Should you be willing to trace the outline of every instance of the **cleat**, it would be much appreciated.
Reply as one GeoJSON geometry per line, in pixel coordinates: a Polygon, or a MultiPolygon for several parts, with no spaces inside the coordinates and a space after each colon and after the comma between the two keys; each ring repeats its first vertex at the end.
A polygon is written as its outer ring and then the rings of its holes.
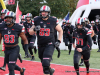
{"type": "Polygon", "coordinates": [[[24,75],[25,69],[26,68],[22,68],[23,70],[23,72],[20,72],[20,75],[24,75]]]}
{"type": "Polygon", "coordinates": [[[20,61],[22,64],[22,60],[21,55],[20,53],[18,57],[20,61]]]}
{"type": "Polygon", "coordinates": [[[96,51],[99,52],[100,52],[100,50],[96,51]]]}
{"type": "Polygon", "coordinates": [[[80,66],[84,66],[84,63],[81,62],[79,65],[80,66]]]}
{"type": "Polygon", "coordinates": [[[33,55],[31,61],[35,60],[35,57],[33,55]]]}
{"type": "Polygon", "coordinates": [[[24,58],[30,58],[32,57],[28,54],[27,56],[26,54],[24,58]]]}
{"type": "Polygon", "coordinates": [[[4,67],[0,67],[1,70],[5,71],[7,69],[4,67]]]}
{"type": "Polygon", "coordinates": [[[53,68],[51,69],[50,70],[50,75],[54,75],[53,74],[55,71],[55,69],[53,68]]]}
{"type": "Polygon", "coordinates": [[[95,42],[93,43],[97,45],[97,42],[95,42]]]}

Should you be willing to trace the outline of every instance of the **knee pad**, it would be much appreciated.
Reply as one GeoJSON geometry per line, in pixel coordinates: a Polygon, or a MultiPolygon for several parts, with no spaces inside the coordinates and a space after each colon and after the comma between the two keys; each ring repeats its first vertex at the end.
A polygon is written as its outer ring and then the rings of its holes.
{"type": "Polygon", "coordinates": [[[31,49],[35,48],[34,47],[33,44],[29,44],[28,48],[31,49]]]}
{"type": "Polygon", "coordinates": [[[43,66],[43,70],[44,74],[50,74],[50,67],[48,66],[43,66]]]}
{"type": "Polygon", "coordinates": [[[50,59],[48,58],[49,59],[46,58],[42,60],[42,66],[50,66],[50,59]]]}
{"type": "Polygon", "coordinates": [[[8,63],[8,67],[10,71],[13,71],[15,68],[15,63],[8,63]]]}
{"type": "Polygon", "coordinates": [[[88,67],[90,66],[89,61],[90,60],[84,60],[84,62],[87,68],[88,67]]]}
{"type": "Polygon", "coordinates": [[[49,58],[44,58],[42,61],[42,63],[44,74],[50,74],[50,70],[49,65],[50,67],[50,62],[49,58]]]}

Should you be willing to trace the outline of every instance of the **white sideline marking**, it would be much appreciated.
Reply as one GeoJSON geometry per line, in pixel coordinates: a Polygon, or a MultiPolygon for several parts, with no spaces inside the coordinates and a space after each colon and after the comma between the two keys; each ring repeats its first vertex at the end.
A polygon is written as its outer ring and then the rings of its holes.
{"type": "MultiPolygon", "coordinates": [[[[14,74],[17,75],[21,75],[19,74],[14,74]]],[[[10,74],[6,74],[4,75],[8,75],[10,74]]]]}
{"type": "MultiPolygon", "coordinates": [[[[51,64],[57,65],[66,66],[74,67],[75,66],[69,65],[64,65],[62,64],[50,63],[51,64]]],[[[33,61],[22,59],[25,61],[36,62],[42,63],[39,61],[33,61]]],[[[89,68],[92,69],[100,70],[100,69],[94,68],[89,68]]],[[[79,67],[82,68],[87,68],[85,67],[79,67]]],[[[4,57],[3,58],[5,57],[1,56],[0,57],[4,57]]]]}

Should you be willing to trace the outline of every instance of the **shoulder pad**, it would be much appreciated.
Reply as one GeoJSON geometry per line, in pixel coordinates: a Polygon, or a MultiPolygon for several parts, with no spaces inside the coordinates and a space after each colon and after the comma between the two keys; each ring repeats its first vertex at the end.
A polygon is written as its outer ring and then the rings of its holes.
{"type": "Polygon", "coordinates": [[[36,16],[32,19],[39,17],[40,16],[36,16]]]}
{"type": "Polygon", "coordinates": [[[19,23],[19,25],[23,26],[23,25],[19,23]]]}
{"type": "Polygon", "coordinates": [[[84,29],[88,31],[90,29],[86,28],[84,29]]]}
{"type": "Polygon", "coordinates": [[[92,34],[92,31],[90,29],[86,28],[84,28],[84,30],[86,33],[86,35],[92,34]]]}
{"type": "Polygon", "coordinates": [[[58,17],[52,16],[52,18],[56,18],[58,17]]]}

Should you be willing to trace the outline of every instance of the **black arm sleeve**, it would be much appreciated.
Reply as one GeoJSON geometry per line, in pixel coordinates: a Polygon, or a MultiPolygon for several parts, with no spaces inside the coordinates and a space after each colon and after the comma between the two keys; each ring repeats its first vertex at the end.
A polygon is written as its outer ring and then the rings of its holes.
{"type": "Polygon", "coordinates": [[[82,50],[86,50],[90,48],[92,45],[92,40],[91,35],[87,35],[87,38],[88,44],[82,48],[82,50]]]}
{"type": "Polygon", "coordinates": [[[75,36],[73,32],[73,43],[75,43],[75,36]]]}

